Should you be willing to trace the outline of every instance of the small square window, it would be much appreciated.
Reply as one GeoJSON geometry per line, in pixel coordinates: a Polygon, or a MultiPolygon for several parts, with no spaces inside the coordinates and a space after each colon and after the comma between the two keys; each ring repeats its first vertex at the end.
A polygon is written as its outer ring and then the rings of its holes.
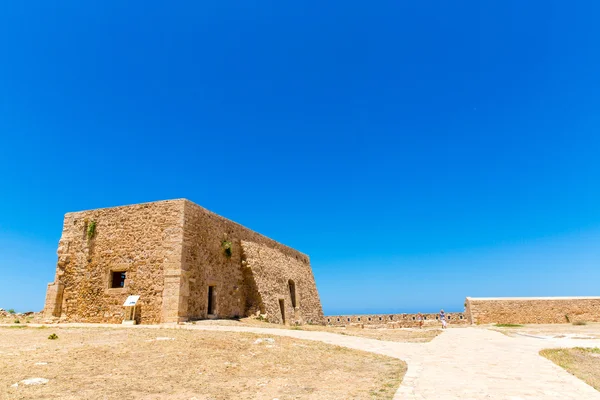
{"type": "Polygon", "coordinates": [[[382,317],[379,317],[380,322],[382,319],[382,317]]]}
{"type": "Polygon", "coordinates": [[[347,318],[347,321],[350,322],[350,318],[347,318]]]}
{"type": "Polygon", "coordinates": [[[360,319],[362,318],[358,317],[358,321],[362,320],[360,319]]]}
{"type": "Polygon", "coordinates": [[[412,319],[413,320],[415,320],[417,318],[413,316],[412,319]]]}
{"type": "Polygon", "coordinates": [[[124,271],[112,271],[111,276],[111,288],[123,288],[125,283],[126,277],[126,272],[124,271]]]}
{"type": "Polygon", "coordinates": [[[463,318],[462,314],[459,318],[462,320],[463,318]]]}
{"type": "Polygon", "coordinates": [[[372,320],[370,316],[368,319],[370,322],[372,320]]]}

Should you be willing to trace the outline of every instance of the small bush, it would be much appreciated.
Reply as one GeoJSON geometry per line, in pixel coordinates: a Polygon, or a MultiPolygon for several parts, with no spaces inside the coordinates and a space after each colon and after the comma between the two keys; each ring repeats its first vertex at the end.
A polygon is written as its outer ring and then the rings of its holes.
{"type": "Polygon", "coordinates": [[[585,321],[579,320],[581,321],[574,321],[572,324],[576,326],[580,326],[587,325],[587,322],[585,321]]]}
{"type": "Polygon", "coordinates": [[[231,241],[223,240],[221,244],[225,255],[228,257],[231,257],[232,253],[232,243],[231,241]]]}
{"type": "Polygon", "coordinates": [[[565,315],[565,318],[568,324],[569,323],[571,322],[569,317],[566,313],[565,315]]]}
{"type": "Polygon", "coordinates": [[[514,328],[522,327],[525,325],[517,324],[496,324],[493,326],[497,327],[514,328]]]}
{"type": "Polygon", "coordinates": [[[54,333],[52,333],[52,334],[48,336],[49,341],[50,340],[54,340],[58,339],[58,336],[54,333]]]}
{"type": "Polygon", "coordinates": [[[10,309],[6,311],[10,314],[15,314],[15,310],[14,309],[10,309]]]}
{"type": "Polygon", "coordinates": [[[96,223],[95,221],[91,221],[88,225],[87,230],[87,236],[88,240],[94,239],[96,227],[96,223]]]}
{"type": "Polygon", "coordinates": [[[19,319],[15,319],[17,320],[14,320],[15,325],[16,324],[20,324],[20,320],[19,319]]]}

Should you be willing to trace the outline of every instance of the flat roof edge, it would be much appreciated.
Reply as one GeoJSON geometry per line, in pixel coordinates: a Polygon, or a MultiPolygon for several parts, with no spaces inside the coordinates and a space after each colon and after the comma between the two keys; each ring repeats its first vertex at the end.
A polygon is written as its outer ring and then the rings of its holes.
{"type": "Polygon", "coordinates": [[[578,300],[589,299],[600,299],[600,296],[557,296],[553,297],[467,297],[466,300],[479,301],[490,301],[494,300],[498,301],[507,300],[575,300],[580,299],[578,300]]]}

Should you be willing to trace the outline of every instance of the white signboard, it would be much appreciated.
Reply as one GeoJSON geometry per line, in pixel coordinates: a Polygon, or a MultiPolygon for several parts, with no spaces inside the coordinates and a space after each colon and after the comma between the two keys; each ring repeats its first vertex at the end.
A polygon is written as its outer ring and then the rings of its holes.
{"type": "Polygon", "coordinates": [[[123,305],[124,306],[135,306],[140,297],[139,295],[134,295],[128,297],[123,305]]]}

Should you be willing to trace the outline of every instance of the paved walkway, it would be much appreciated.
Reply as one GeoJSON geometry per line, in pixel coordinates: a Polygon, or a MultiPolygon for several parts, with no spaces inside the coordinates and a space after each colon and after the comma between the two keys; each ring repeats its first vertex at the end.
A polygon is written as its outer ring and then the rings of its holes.
{"type": "Polygon", "coordinates": [[[557,399],[600,400],[600,393],[538,354],[539,350],[547,348],[584,346],[589,347],[600,346],[600,341],[591,340],[541,339],[526,337],[509,337],[497,332],[481,328],[461,328],[449,329],[429,343],[397,343],[323,332],[243,327],[215,326],[190,326],[189,329],[236,331],[285,336],[318,341],[386,355],[402,359],[408,363],[408,371],[394,399],[442,400],[449,399],[471,400],[488,399],[508,400],[557,399]]]}
{"type": "MultiPolygon", "coordinates": [[[[250,332],[272,336],[287,336],[301,339],[318,341],[395,357],[407,361],[408,371],[393,400],[444,400],[449,399],[472,400],[488,399],[499,400],[530,400],[555,399],[600,400],[600,393],[538,354],[541,349],[563,347],[600,347],[600,340],[554,339],[542,339],[524,336],[510,337],[494,331],[476,327],[448,329],[429,343],[403,343],[384,341],[325,332],[264,328],[208,325],[172,325],[173,329],[250,332]]],[[[61,326],[89,326],[122,327],[121,325],[65,324],[61,326]]],[[[142,328],[162,328],[166,326],[142,326],[142,328]]]]}

